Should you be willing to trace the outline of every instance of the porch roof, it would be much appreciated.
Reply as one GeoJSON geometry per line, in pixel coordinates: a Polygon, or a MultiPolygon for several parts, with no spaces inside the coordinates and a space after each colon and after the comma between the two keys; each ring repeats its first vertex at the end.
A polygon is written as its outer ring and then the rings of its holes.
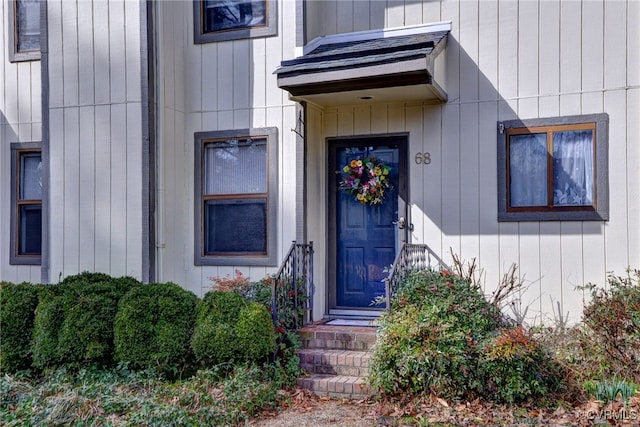
{"type": "Polygon", "coordinates": [[[446,101],[447,95],[435,78],[435,59],[446,45],[447,36],[451,29],[451,22],[390,29],[339,34],[317,38],[306,46],[302,55],[294,59],[282,61],[280,66],[276,71],[279,87],[289,92],[293,97],[325,105],[371,98],[384,101],[418,99],[428,99],[446,101]]]}

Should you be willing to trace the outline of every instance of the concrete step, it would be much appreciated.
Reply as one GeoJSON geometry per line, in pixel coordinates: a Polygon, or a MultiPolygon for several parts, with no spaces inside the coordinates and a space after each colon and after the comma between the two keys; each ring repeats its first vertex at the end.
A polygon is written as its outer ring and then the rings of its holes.
{"type": "Polygon", "coordinates": [[[300,365],[306,372],[316,374],[327,374],[353,376],[365,377],[368,375],[369,361],[371,356],[371,352],[352,351],[344,350],[318,349],[312,348],[310,349],[300,349],[298,353],[300,360],[300,365]]]}
{"type": "Polygon", "coordinates": [[[365,378],[353,376],[332,375],[320,374],[313,374],[298,379],[298,386],[313,391],[316,395],[338,398],[360,399],[369,395],[369,387],[365,378]]]}
{"type": "Polygon", "coordinates": [[[316,324],[303,327],[298,332],[301,342],[303,348],[331,349],[342,350],[367,351],[371,350],[375,344],[377,329],[376,327],[331,326],[331,325],[316,324]]]}

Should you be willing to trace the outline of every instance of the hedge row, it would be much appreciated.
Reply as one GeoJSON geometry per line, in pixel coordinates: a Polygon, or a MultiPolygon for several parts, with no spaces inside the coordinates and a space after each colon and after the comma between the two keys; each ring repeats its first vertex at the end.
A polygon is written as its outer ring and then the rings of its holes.
{"type": "Polygon", "coordinates": [[[209,292],[201,301],[192,293],[173,283],[156,283],[144,285],[130,277],[113,278],[102,273],[84,273],[68,277],[58,285],[45,285],[0,283],[0,373],[34,368],[38,370],[63,365],[79,366],[88,364],[109,365],[123,361],[138,369],[155,369],[170,376],[175,376],[191,368],[229,362],[260,361],[268,358],[275,349],[275,332],[268,310],[260,304],[250,303],[235,293],[209,292]]]}

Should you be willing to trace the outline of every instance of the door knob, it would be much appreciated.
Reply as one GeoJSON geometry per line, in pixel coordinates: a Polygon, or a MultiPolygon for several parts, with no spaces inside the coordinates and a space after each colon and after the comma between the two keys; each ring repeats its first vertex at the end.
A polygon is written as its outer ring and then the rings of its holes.
{"type": "Polygon", "coordinates": [[[406,221],[404,217],[401,217],[396,221],[391,222],[393,223],[393,224],[398,226],[398,229],[404,229],[406,226],[406,221]]]}

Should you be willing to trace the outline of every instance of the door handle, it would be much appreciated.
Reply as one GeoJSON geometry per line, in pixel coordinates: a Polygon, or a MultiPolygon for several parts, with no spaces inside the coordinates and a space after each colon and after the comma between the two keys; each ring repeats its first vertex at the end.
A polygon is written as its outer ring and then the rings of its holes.
{"type": "Polygon", "coordinates": [[[406,226],[406,220],[404,217],[400,217],[397,221],[394,221],[391,223],[398,226],[398,229],[404,229],[406,226]]]}

